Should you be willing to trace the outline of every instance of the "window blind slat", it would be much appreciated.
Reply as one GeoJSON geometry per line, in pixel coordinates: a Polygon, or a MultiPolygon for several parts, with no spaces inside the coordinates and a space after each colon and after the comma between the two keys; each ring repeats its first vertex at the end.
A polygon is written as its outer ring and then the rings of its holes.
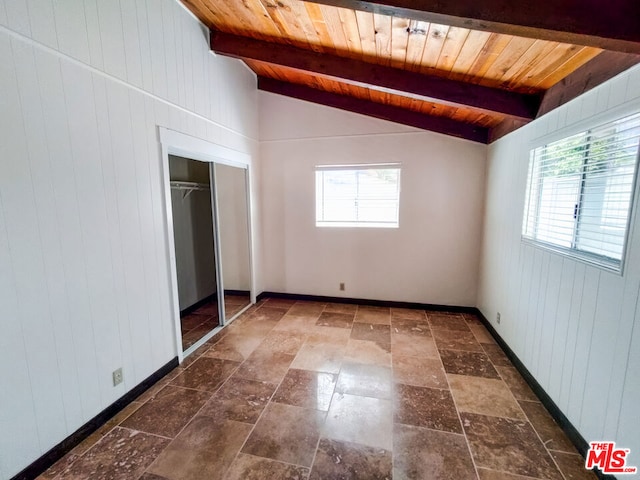
{"type": "Polygon", "coordinates": [[[635,181],[638,158],[638,145],[640,141],[640,114],[636,114],[548,144],[534,149],[530,153],[522,232],[523,237],[542,245],[561,249],[566,254],[619,271],[621,268],[635,181]]]}

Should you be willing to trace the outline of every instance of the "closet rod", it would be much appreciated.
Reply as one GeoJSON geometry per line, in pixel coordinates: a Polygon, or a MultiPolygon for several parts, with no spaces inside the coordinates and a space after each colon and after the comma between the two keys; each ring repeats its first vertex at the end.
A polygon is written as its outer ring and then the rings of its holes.
{"type": "Polygon", "coordinates": [[[180,181],[171,181],[170,184],[171,189],[180,190],[184,191],[183,196],[183,200],[187,197],[194,191],[210,191],[210,185],[205,183],[190,182],[180,181]]]}

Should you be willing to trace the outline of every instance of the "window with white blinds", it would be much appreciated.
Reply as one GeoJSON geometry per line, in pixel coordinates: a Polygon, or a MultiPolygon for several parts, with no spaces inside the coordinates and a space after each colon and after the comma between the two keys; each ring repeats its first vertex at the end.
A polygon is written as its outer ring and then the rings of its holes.
{"type": "Polygon", "coordinates": [[[635,184],[640,134],[640,114],[636,114],[534,149],[530,154],[530,158],[523,225],[523,238],[612,270],[621,271],[635,184]]]}
{"type": "Polygon", "coordinates": [[[316,166],[316,227],[364,227],[397,228],[399,224],[400,164],[378,164],[370,165],[316,166]]]}

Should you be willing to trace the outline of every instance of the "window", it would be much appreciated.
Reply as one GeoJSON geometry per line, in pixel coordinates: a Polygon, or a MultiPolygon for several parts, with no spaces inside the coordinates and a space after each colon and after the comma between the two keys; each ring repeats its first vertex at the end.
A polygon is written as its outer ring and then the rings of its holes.
{"type": "Polygon", "coordinates": [[[370,165],[316,166],[316,226],[325,227],[367,227],[398,228],[399,221],[400,164],[370,165]]]}
{"type": "Polygon", "coordinates": [[[523,238],[612,270],[621,272],[635,182],[640,132],[640,113],[531,150],[523,225],[523,238]]]}

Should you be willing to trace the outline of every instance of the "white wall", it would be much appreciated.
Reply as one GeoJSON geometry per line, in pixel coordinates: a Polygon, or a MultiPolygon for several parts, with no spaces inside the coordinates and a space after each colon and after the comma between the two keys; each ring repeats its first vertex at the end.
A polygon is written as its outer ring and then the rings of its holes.
{"type": "Polygon", "coordinates": [[[240,62],[210,55],[206,31],[175,0],[0,0],[0,382],[0,478],[9,478],[78,428],[176,355],[170,305],[160,152],[157,124],[253,155],[257,154],[257,95],[254,76],[240,62]],[[123,366],[125,383],[115,388],[111,385],[111,371],[123,366]]]}
{"type": "Polygon", "coordinates": [[[260,91],[260,155],[262,167],[263,268],[265,291],[474,306],[476,298],[484,188],[486,146],[434,133],[422,131],[260,91]],[[321,164],[381,163],[401,161],[400,229],[320,228],[315,227],[315,188],[314,165],[321,164]],[[344,292],[339,291],[339,282],[347,284],[344,292]]]}
{"type": "Polygon", "coordinates": [[[570,134],[599,124],[607,117],[640,111],[640,67],[636,67],[489,146],[485,224],[479,297],[480,309],[587,441],[613,440],[632,451],[630,465],[640,464],[640,322],[638,318],[637,305],[640,282],[640,237],[638,207],[634,215],[625,272],[620,276],[531,246],[523,245],[520,240],[529,150],[540,139],[553,132],[570,134]],[[501,325],[496,325],[495,319],[498,310],[501,314],[501,325]]]}

